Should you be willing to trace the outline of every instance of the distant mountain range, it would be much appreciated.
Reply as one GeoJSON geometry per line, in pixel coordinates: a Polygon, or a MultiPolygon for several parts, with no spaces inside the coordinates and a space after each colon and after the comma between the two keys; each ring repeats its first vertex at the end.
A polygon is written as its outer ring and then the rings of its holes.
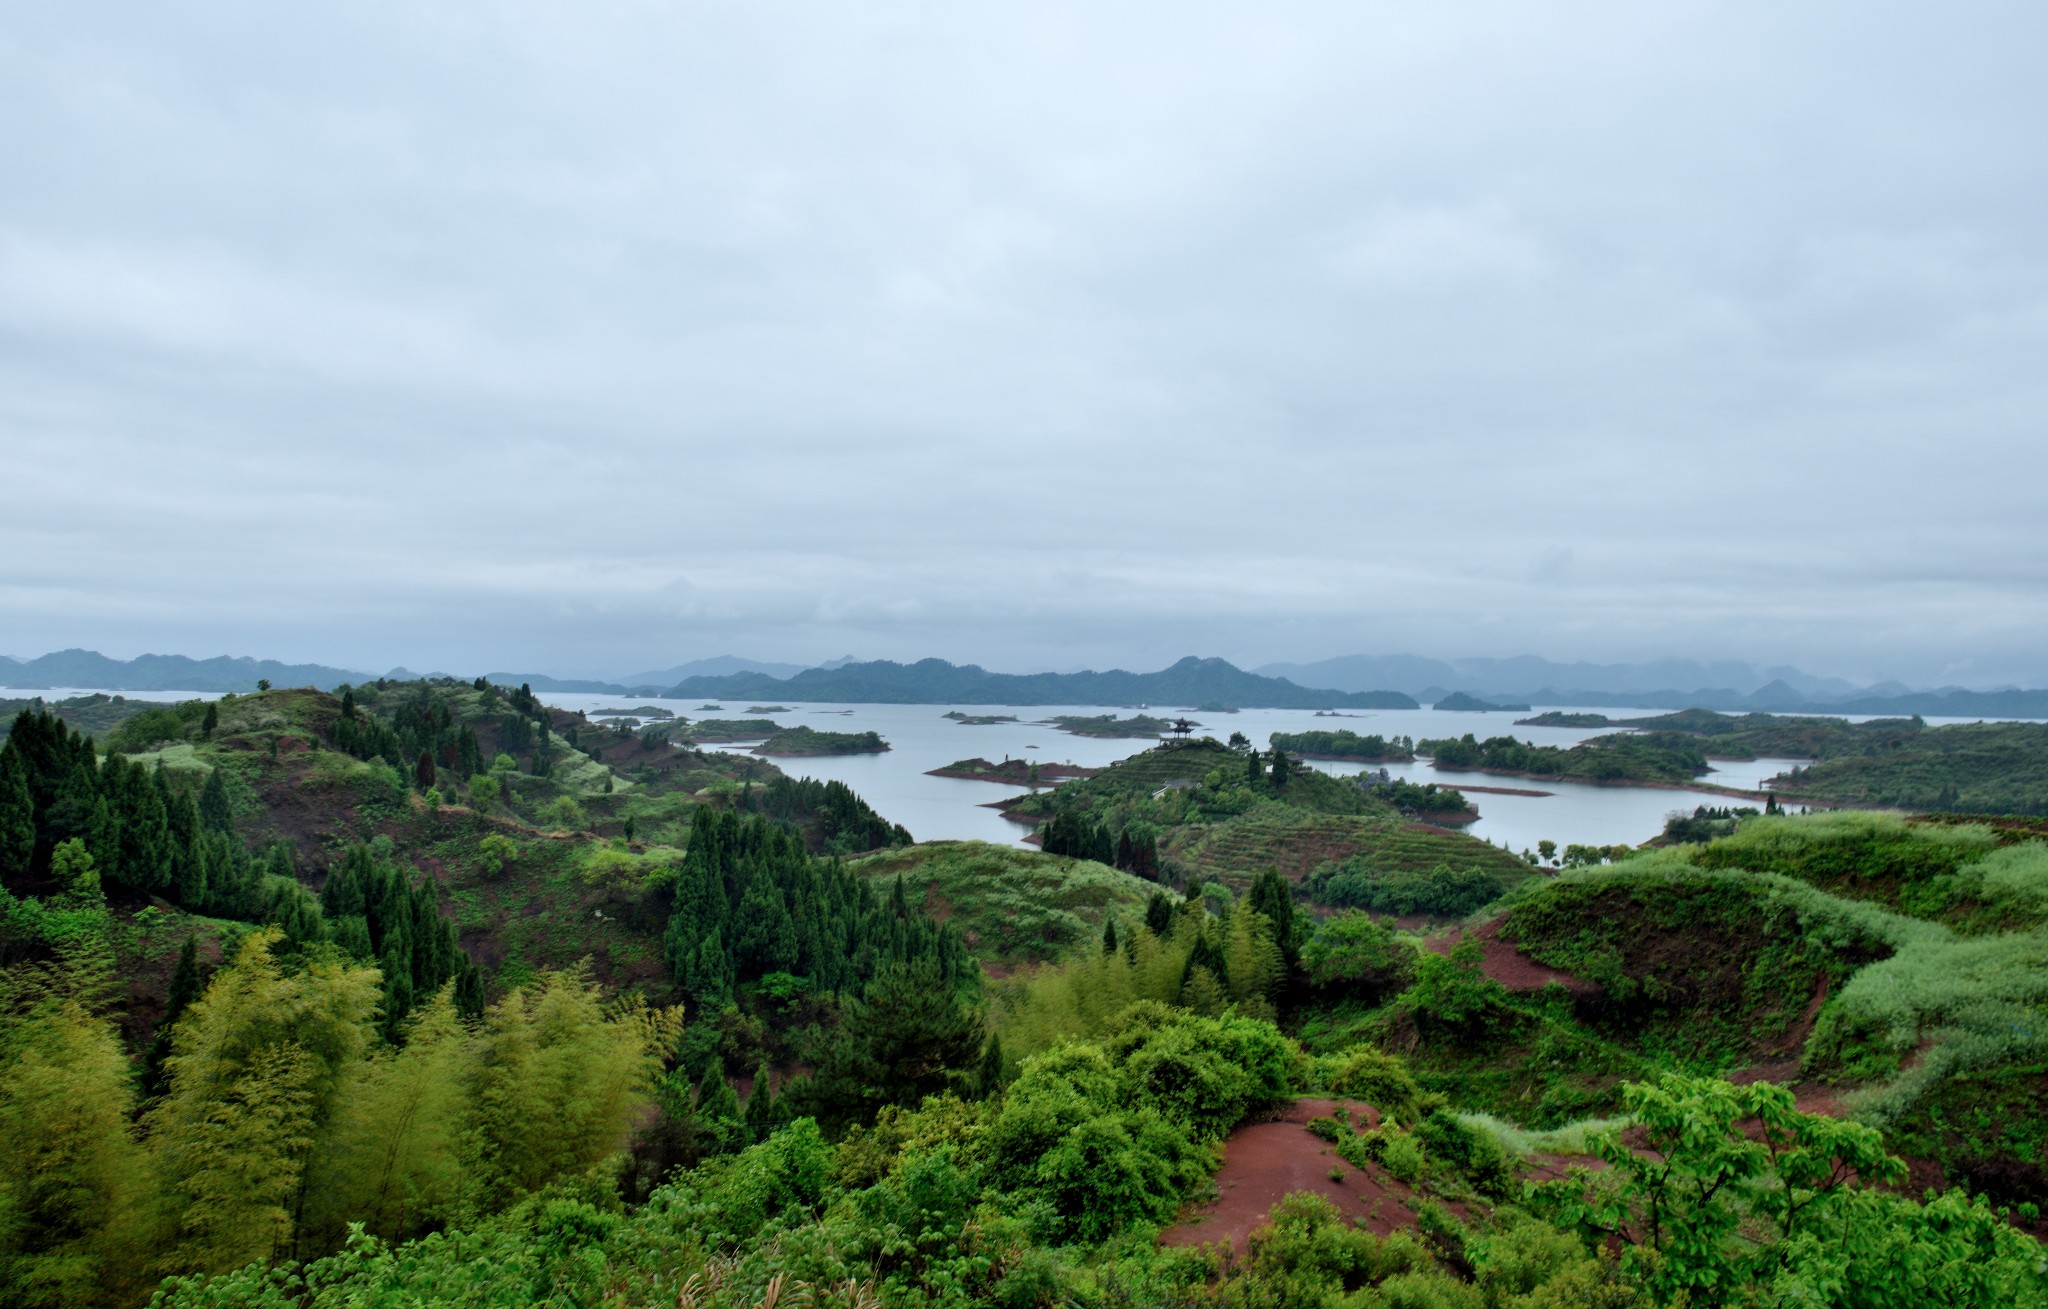
{"type": "MultiPolygon", "coordinates": [[[[1722,711],[2048,719],[2048,689],[1913,689],[1894,681],[1861,687],[1842,679],[1811,676],[1793,668],[1672,660],[1641,664],[1558,663],[1533,657],[1447,661],[1406,655],[1350,656],[1305,664],[1267,664],[1248,672],[1220,659],[1185,658],[1164,671],[1003,674],[931,658],[910,664],[843,658],[812,668],[722,655],[612,681],[509,672],[487,673],[492,682],[549,692],[779,699],[824,702],[1222,706],[1241,708],[1404,708],[1444,702],[1459,694],[1495,702],[1594,708],[1713,709],[1722,711]]],[[[25,660],[0,655],[0,686],[26,690],[58,688],[216,692],[254,690],[260,678],[281,686],[332,686],[376,677],[358,670],[225,656],[206,659],[148,654],[126,662],[79,648],[25,660]]],[[[397,679],[418,676],[400,668],[386,675],[397,679]]]]}
{"type": "Polygon", "coordinates": [[[126,661],[112,659],[93,651],[70,649],[27,660],[10,659],[0,666],[0,684],[16,689],[39,690],[68,687],[114,690],[175,690],[200,692],[255,691],[260,678],[279,686],[317,686],[325,688],[372,679],[376,675],[312,664],[287,664],[272,660],[222,656],[197,660],[185,656],[148,654],[126,661]]]}
{"type": "Polygon", "coordinates": [[[1792,667],[1760,667],[1739,661],[1664,660],[1640,664],[1559,663],[1531,656],[1446,661],[1408,655],[1340,657],[1307,664],[1276,663],[1259,666],[1257,673],[1346,691],[1369,686],[1396,689],[1432,705],[1457,693],[1540,706],[1698,708],[1732,711],[1978,717],[2048,717],[2048,690],[1945,688],[1919,691],[1894,681],[1860,687],[1842,678],[1812,676],[1792,667]]]}
{"type": "Polygon", "coordinates": [[[1310,689],[1288,680],[1249,673],[1220,659],[1188,657],[1153,674],[1119,670],[1019,675],[992,673],[980,667],[929,659],[910,664],[876,661],[805,670],[783,680],[755,672],[686,678],[668,691],[671,696],[744,699],[765,696],[807,702],[930,703],[1021,705],[1065,704],[1099,706],[1146,704],[1191,707],[1212,704],[1236,708],[1415,708],[1418,702],[1400,692],[1310,689]]]}

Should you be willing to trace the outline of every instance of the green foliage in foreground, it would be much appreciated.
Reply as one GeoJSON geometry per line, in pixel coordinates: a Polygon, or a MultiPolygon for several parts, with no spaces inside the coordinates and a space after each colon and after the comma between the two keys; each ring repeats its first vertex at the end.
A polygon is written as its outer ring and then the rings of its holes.
{"type": "Polygon", "coordinates": [[[1055,959],[1080,945],[1094,946],[1101,940],[1105,921],[1118,920],[1126,931],[1142,919],[1146,900],[1158,889],[1154,884],[1099,863],[974,841],[931,842],[876,854],[850,865],[851,870],[882,885],[900,876],[913,902],[931,909],[957,931],[977,958],[1007,965],[1055,959]]]}
{"type": "Polygon", "coordinates": [[[1867,1186],[1902,1171],[1870,1129],[1797,1113],[1782,1090],[1669,1077],[1627,1091],[1656,1154],[1636,1155],[1610,1133],[1592,1140],[1605,1169],[1530,1188],[1522,1205],[1497,1205],[1466,1189],[1459,1214],[1424,1201],[1411,1229],[1380,1237],[1344,1221],[1329,1201],[1309,1192],[1280,1199],[1240,1260],[1154,1245],[1150,1237],[1202,1183],[1224,1131],[1264,1105],[1306,1089],[1365,1095],[1397,1112],[1401,1123],[1355,1135],[1337,1119],[1318,1122],[1346,1161],[1381,1178],[1428,1180],[1501,1155],[1483,1133],[1417,1100],[1394,1059],[1305,1064],[1270,1026],[1239,1019],[1204,1020],[1141,1005],[1098,1041],[1065,1045],[1027,1061],[1003,1097],[980,1103],[934,1097],[915,1110],[891,1110],[834,1146],[806,1119],[739,1154],[681,1173],[638,1208],[624,1211],[595,1178],[566,1180],[498,1217],[394,1246],[358,1235],[341,1254],[307,1266],[253,1264],[227,1275],[167,1282],[157,1302],[167,1309],[206,1306],[520,1305],[859,1306],[1177,1306],[1181,1309],[1566,1309],[1744,1305],[2036,1307],[2048,1293],[2037,1242],[1957,1193],[1917,1203],[1867,1186]]]}

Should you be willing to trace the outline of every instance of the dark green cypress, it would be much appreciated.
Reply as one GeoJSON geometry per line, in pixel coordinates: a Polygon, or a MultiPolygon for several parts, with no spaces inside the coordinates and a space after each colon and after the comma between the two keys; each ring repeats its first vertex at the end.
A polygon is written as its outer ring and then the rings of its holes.
{"type": "Polygon", "coordinates": [[[233,831],[233,816],[226,792],[224,779],[219,768],[211,769],[198,803],[198,814],[201,826],[204,830],[224,833],[233,831]]]}
{"type": "Polygon", "coordinates": [[[772,1091],[772,1077],[770,1065],[764,1056],[758,1067],[745,1107],[744,1121],[751,1140],[758,1142],[766,1139],[773,1127],[775,1100],[772,1091]]]}
{"type": "Polygon", "coordinates": [[[0,750],[0,877],[8,878],[25,876],[30,868],[36,844],[34,797],[29,785],[26,766],[16,751],[0,750]]]}
{"type": "Polygon", "coordinates": [[[1174,913],[1172,902],[1163,891],[1155,891],[1148,901],[1146,911],[1146,926],[1155,936],[1164,937],[1170,932],[1174,913]]]}
{"type": "Polygon", "coordinates": [[[1104,954],[1110,954],[1115,952],[1118,946],[1118,940],[1114,918],[1106,918],[1102,941],[1102,947],[1104,954]]]}

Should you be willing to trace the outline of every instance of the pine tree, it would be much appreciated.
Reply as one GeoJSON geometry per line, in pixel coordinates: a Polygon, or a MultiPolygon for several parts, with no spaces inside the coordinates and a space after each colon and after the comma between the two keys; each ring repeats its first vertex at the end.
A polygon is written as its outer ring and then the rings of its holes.
{"type": "Polygon", "coordinates": [[[233,816],[226,792],[224,779],[220,768],[211,769],[198,803],[198,814],[202,830],[226,833],[233,831],[233,816]]]}
{"type": "Polygon", "coordinates": [[[0,878],[24,877],[29,871],[36,844],[34,801],[28,782],[26,766],[14,750],[0,750],[0,878]]]}
{"type": "Polygon", "coordinates": [[[701,1080],[695,1099],[695,1113],[700,1129],[716,1152],[738,1148],[744,1129],[739,1098],[724,1078],[722,1067],[714,1061],[701,1080]]]}
{"type": "Polygon", "coordinates": [[[340,712],[341,719],[354,720],[357,716],[357,706],[352,687],[344,687],[341,701],[340,712]]]}
{"type": "Polygon", "coordinates": [[[202,720],[202,739],[209,740],[218,726],[219,718],[218,709],[216,704],[209,702],[206,707],[202,720]]]}
{"type": "Polygon", "coordinates": [[[1290,970],[1299,962],[1299,930],[1290,886],[1274,867],[1270,866],[1255,878],[1248,897],[1249,907],[1265,916],[1270,926],[1272,937],[1290,970]]]}
{"type": "Polygon", "coordinates": [[[1247,752],[1247,785],[1256,789],[1262,778],[1261,756],[1259,751],[1252,749],[1247,752]]]}
{"type": "Polygon", "coordinates": [[[1172,927],[1174,912],[1172,902],[1163,891],[1155,891],[1148,901],[1145,914],[1147,928],[1153,935],[1163,938],[1169,934],[1172,927]]]}
{"type": "Polygon", "coordinates": [[[771,1068],[765,1056],[759,1064],[745,1107],[744,1121],[749,1137],[756,1142],[765,1140],[772,1130],[774,1122],[775,1102],[771,1087],[771,1068]]]}
{"type": "Polygon", "coordinates": [[[433,788],[436,780],[436,765],[431,751],[423,749],[418,756],[414,771],[416,787],[421,793],[433,788]]]}
{"type": "Polygon", "coordinates": [[[1273,790],[1278,791],[1285,788],[1291,775],[1292,761],[1284,749],[1275,748],[1272,752],[1272,765],[1271,782],[1273,790]]]}
{"type": "Polygon", "coordinates": [[[1118,940],[1114,918],[1106,918],[1102,940],[1102,949],[1104,954],[1114,953],[1118,947],[1118,940]]]}
{"type": "Polygon", "coordinates": [[[999,1034],[992,1033],[982,1055],[976,1076],[978,1090],[983,1098],[997,1094],[1003,1087],[1005,1080],[1004,1069],[1005,1063],[999,1034]]]}

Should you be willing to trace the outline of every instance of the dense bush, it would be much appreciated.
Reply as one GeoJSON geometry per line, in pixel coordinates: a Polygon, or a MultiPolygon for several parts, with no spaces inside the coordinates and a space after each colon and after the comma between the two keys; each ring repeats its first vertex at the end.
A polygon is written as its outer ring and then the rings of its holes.
{"type": "Polygon", "coordinates": [[[1373,867],[1366,859],[1355,858],[1319,867],[1306,882],[1310,897],[1333,906],[1366,909],[1397,915],[1422,914],[1444,917],[1462,917],[1501,897],[1507,885],[1497,873],[1478,867],[1455,868],[1443,863],[1430,870],[1386,870],[1373,867]]]}

